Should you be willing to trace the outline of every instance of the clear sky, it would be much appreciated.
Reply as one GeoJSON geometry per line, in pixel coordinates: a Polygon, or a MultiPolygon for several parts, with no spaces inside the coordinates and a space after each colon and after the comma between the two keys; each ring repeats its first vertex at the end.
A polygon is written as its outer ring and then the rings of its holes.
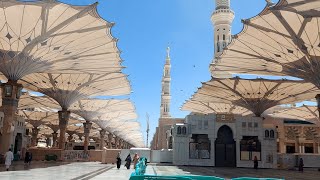
{"type": "MultiPolygon", "coordinates": [[[[98,1],[98,12],[104,19],[110,22],[115,22],[112,32],[113,36],[119,39],[118,46],[122,52],[121,56],[124,61],[123,65],[127,67],[123,72],[129,75],[129,79],[131,83],[133,92],[129,97],[134,103],[139,116],[138,120],[142,126],[142,132],[146,138],[146,113],[150,114],[150,131],[149,142],[153,136],[158,121],[160,110],[161,81],[166,54],[166,49],[169,44],[171,51],[172,74],[171,91],[172,98],[171,103],[171,113],[172,117],[183,118],[190,112],[183,112],[179,110],[183,103],[201,86],[201,82],[210,80],[209,65],[212,61],[213,53],[213,27],[210,20],[211,15],[215,7],[215,0],[60,0],[63,2],[76,5],[88,5],[98,1]]],[[[266,4],[265,0],[231,0],[231,6],[234,11],[236,16],[232,28],[232,35],[241,31],[242,27],[241,19],[246,19],[256,15],[263,9],[266,4]]]]}

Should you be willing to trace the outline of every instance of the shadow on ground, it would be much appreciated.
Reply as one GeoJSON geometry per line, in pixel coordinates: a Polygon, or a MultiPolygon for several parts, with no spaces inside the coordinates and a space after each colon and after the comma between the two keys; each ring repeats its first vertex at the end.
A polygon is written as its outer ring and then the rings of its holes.
{"type": "Polygon", "coordinates": [[[194,175],[213,176],[221,177],[231,179],[231,178],[242,177],[248,177],[269,178],[277,178],[289,180],[314,180],[320,177],[320,172],[316,169],[307,169],[307,167],[303,173],[302,173],[298,171],[290,170],[265,169],[260,169],[254,170],[256,169],[242,168],[230,168],[208,167],[204,167],[182,166],[178,166],[178,168],[184,171],[194,175]]]}
{"type": "MultiPolygon", "coordinates": [[[[69,164],[69,162],[65,162],[47,161],[34,161],[29,165],[23,163],[25,162],[21,161],[13,161],[11,166],[10,167],[10,171],[24,171],[32,169],[46,168],[56,166],[64,165],[69,164]]],[[[0,164],[0,172],[6,171],[5,165],[4,164],[0,164]]]]}

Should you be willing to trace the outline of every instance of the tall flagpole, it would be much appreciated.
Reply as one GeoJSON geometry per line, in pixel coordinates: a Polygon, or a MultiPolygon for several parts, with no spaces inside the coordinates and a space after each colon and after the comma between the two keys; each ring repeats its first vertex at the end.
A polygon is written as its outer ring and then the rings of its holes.
{"type": "Polygon", "coordinates": [[[147,131],[147,137],[146,148],[148,148],[148,144],[149,130],[149,115],[150,114],[146,113],[147,121],[147,128],[146,133],[147,131]]]}

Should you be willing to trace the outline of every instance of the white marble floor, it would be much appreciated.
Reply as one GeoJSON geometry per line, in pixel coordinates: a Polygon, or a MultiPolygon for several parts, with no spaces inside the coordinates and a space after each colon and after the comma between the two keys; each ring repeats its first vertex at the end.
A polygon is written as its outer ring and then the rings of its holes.
{"type": "MultiPolygon", "coordinates": [[[[75,163],[65,164],[46,167],[41,168],[38,164],[38,167],[33,169],[24,169],[12,171],[6,171],[0,172],[0,179],[3,180],[78,180],[91,179],[97,176],[103,176],[104,173],[110,170],[114,172],[115,165],[107,165],[99,163],[89,162],[77,162],[75,163]]],[[[119,173],[119,177],[125,176],[125,179],[129,179],[130,174],[131,173],[127,172],[129,176],[124,173],[119,173]]],[[[126,168],[122,168],[124,170],[120,170],[125,172],[126,168]]],[[[109,176],[104,176],[105,178],[109,176]]],[[[120,178],[115,178],[117,180],[120,178]]],[[[110,178],[107,179],[111,180],[110,178]]]]}
{"type": "MultiPolygon", "coordinates": [[[[4,166],[0,164],[0,180],[90,180],[128,180],[133,171],[132,166],[130,170],[128,170],[122,165],[119,171],[113,164],[102,164],[99,162],[77,162],[73,163],[49,162],[33,162],[30,167],[24,167],[23,163],[17,164],[19,163],[14,164],[11,168],[12,171],[4,171],[4,166]]],[[[304,180],[310,180],[319,179],[320,173],[317,169],[308,169],[306,168],[304,173],[294,171],[267,169],[262,169],[254,170],[250,168],[225,168],[203,167],[181,166],[174,166],[167,164],[149,164],[146,170],[146,174],[151,175],[165,176],[186,175],[191,175],[214,176],[222,177],[229,179],[236,177],[268,177],[285,179],[304,180]]]]}

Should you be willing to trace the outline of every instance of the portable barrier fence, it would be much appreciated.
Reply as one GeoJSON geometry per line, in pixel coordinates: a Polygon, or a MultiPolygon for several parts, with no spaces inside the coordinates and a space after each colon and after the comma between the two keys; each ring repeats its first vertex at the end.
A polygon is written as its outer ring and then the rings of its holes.
{"type": "MultiPolygon", "coordinates": [[[[224,180],[226,179],[218,177],[212,176],[165,176],[149,175],[145,175],[147,164],[147,159],[143,157],[142,157],[136,165],[136,169],[135,170],[131,175],[130,180],[150,180],[148,179],[157,180],[224,180]]],[[[266,178],[255,178],[245,177],[242,177],[238,178],[234,178],[230,180],[283,180],[285,179],[266,178]]]]}

